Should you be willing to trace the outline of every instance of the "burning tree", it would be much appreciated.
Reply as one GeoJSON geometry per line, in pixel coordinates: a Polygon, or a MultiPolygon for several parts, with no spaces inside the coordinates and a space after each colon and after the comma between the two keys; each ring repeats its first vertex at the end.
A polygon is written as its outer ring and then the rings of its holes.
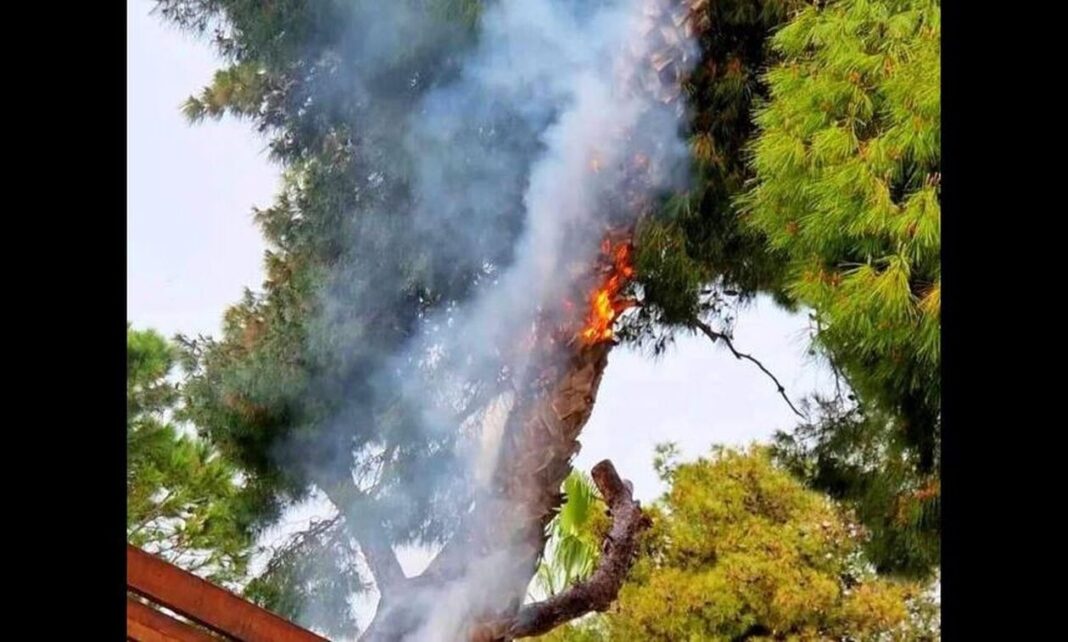
{"type": "MultiPolygon", "coordinates": [[[[356,4],[329,18],[300,10],[248,14],[223,2],[216,15],[179,2],[159,3],[164,14],[188,26],[206,28],[217,14],[230,23],[217,37],[237,63],[186,109],[192,117],[229,110],[257,117],[266,131],[278,131],[272,151],[294,169],[276,208],[258,214],[282,250],[268,257],[270,285],[266,298],[252,296],[228,318],[227,342],[188,341],[190,413],[250,471],[250,481],[277,503],[319,489],[337,507],[343,519],[309,544],[344,551],[356,545],[381,597],[365,639],[506,639],[535,634],[590,610],[608,607],[631,561],[636,534],[647,524],[628,487],[606,461],[593,472],[618,522],[603,565],[588,582],[544,604],[522,606],[584,424],[591,413],[619,315],[634,304],[633,231],[678,174],[687,151],[678,139],[681,81],[693,60],[693,16],[685,5],[653,1],[607,3],[505,3],[488,11],[477,43],[465,23],[405,2],[390,10],[356,4]],[[294,64],[245,59],[263,33],[248,31],[250,21],[284,24],[271,46],[286,49],[295,24],[340,19],[346,27],[327,29],[322,53],[294,64]],[[429,568],[417,578],[404,576],[392,547],[407,541],[441,546],[429,568]],[[294,147],[292,102],[305,114],[342,121],[318,132],[313,118],[294,147]],[[387,27],[412,37],[403,49],[374,37],[387,27]],[[486,409],[503,402],[509,411],[494,435],[486,409]],[[512,48],[530,53],[547,40],[551,46],[522,65],[510,57],[512,48]],[[268,360],[270,369],[247,366],[268,360]],[[389,68],[367,68],[370,59],[389,68]]],[[[344,572],[324,563],[318,575],[344,572]]],[[[262,581],[250,591],[271,595],[262,581]]]]}
{"type": "Polygon", "coordinates": [[[249,3],[238,0],[156,0],[164,18],[199,32],[209,31],[230,65],[184,107],[191,119],[229,114],[254,120],[287,172],[276,204],[255,214],[271,244],[264,287],[228,311],[223,338],[187,340],[187,414],[243,468],[248,492],[259,497],[259,523],[268,525],[286,504],[322,492],[339,514],[281,548],[247,592],[269,606],[338,634],[348,630],[346,599],[372,582],[380,595],[378,614],[363,637],[378,640],[427,639],[430,634],[492,640],[531,635],[610,602],[630,562],[634,537],[646,523],[627,486],[607,462],[594,471],[616,521],[602,564],[589,580],[543,604],[521,604],[545,541],[545,532],[615,341],[664,341],[679,329],[730,340],[707,324],[723,291],[774,289],[782,274],[756,235],[738,230],[724,203],[744,177],[740,152],[750,100],[762,90],[752,69],[762,63],[764,36],[800,1],[608,0],[466,2],[461,0],[249,3]],[[675,187],[672,163],[688,155],[678,138],[686,95],[701,93],[712,109],[696,110],[690,121],[692,154],[702,163],[694,207],[669,200],[683,215],[659,218],[663,193],[675,187]],[[430,545],[440,550],[423,575],[407,578],[395,554],[396,545],[430,545]],[[334,605],[326,612],[309,612],[310,603],[334,605]]]}

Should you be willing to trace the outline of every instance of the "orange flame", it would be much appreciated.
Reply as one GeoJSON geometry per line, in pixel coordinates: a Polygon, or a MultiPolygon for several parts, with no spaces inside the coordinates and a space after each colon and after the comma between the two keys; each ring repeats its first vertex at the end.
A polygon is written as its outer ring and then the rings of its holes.
{"type": "Polygon", "coordinates": [[[579,336],[588,344],[609,340],[614,336],[613,325],[619,314],[634,304],[630,300],[620,299],[620,293],[633,277],[635,272],[631,258],[631,246],[628,241],[613,245],[609,239],[604,240],[601,251],[612,262],[607,277],[601,286],[589,295],[590,307],[585,325],[579,336]]]}

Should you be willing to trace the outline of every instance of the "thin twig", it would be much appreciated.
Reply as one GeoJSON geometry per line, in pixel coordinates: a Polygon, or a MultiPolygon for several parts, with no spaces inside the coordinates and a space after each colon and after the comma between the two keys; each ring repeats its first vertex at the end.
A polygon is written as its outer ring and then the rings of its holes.
{"type": "MultiPolygon", "coordinates": [[[[835,403],[840,405],[843,401],[843,395],[841,382],[844,377],[833,357],[826,353],[824,356],[834,376],[835,392],[835,403]]],[[[813,342],[823,330],[822,325],[818,319],[814,320],[816,324],[815,333],[813,336],[813,342]]]]}
{"type": "Polygon", "coordinates": [[[699,319],[693,319],[692,326],[698,329],[714,342],[721,339],[737,359],[743,359],[748,360],[757,365],[775,384],[779,393],[794,413],[803,420],[808,418],[797,409],[786,394],[785,388],[773,374],[758,360],[751,355],[739,352],[734,346],[732,340],[728,335],[716,331],[699,319]]]}

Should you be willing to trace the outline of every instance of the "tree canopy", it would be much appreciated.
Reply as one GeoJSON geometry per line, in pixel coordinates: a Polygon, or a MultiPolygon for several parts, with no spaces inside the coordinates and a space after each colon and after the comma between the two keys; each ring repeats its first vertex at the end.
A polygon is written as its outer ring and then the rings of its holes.
{"type": "Polygon", "coordinates": [[[387,361],[413,336],[429,309],[464,295],[491,255],[444,261],[412,225],[414,204],[407,186],[414,161],[405,151],[406,118],[435,78],[447,72],[470,27],[468,9],[453,3],[399,2],[384,12],[378,2],[292,2],[262,7],[248,2],[157,2],[161,15],[193,30],[215,29],[216,47],[230,63],[185,110],[193,118],[231,114],[250,119],[270,138],[272,153],[286,168],[283,188],[273,206],[255,212],[269,244],[266,283],[228,311],[222,337],[186,339],[186,364],[192,374],[185,388],[190,414],[242,466],[267,503],[278,505],[304,498],[314,485],[330,493],[347,493],[343,502],[367,520],[382,523],[391,542],[434,541],[445,526],[431,516],[446,490],[427,487],[425,495],[390,495],[397,483],[422,471],[450,466],[450,434],[442,432],[437,445],[418,440],[387,361]],[[377,466],[384,459],[391,460],[379,485],[365,494],[343,487],[355,471],[377,466]],[[378,42],[371,31],[382,23],[372,12],[384,14],[402,44],[378,42]],[[336,421],[352,426],[343,443],[337,441],[336,421]],[[332,301],[359,301],[358,307],[341,309],[332,301]]]}
{"type": "MultiPolygon", "coordinates": [[[[490,4],[475,0],[323,1],[155,0],[161,18],[210,38],[226,64],[183,108],[190,120],[228,116],[247,119],[268,141],[272,156],[285,170],[275,203],[254,212],[268,244],[265,282],[227,310],[221,336],[180,339],[180,359],[186,374],[179,417],[196,425],[212,447],[165,474],[181,478],[189,466],[215,467],[209,479],[240,471],[242,499],[233,530],[269,523],[285,506],[322,490],[343,513],[283,548],[250,592],[285,611],[298,612],[305,603],[365,589],[369,580],[344,559],[364,557],[374,574],[398,573],[391,547],[407,544],[441,545],[456,528],[462,475],[455,447],[462,424],[498,394],[508,373],[494,372],[460,382],[436,381],[438,396],[412,400],[413,383],[400,373],[428,355],[405,351],[433,322],[452,323],[455,310],[508,265],[522,228],[525,169],[541,149],[540,134],[555,115],[459,104],[460,122],[426,108],[426,99],[462,74],[462,61],[484,35],[480,18],[490,4]],[[426,178],[424,161],[456,145],[473,151],[435,180],[445,185],[483,183],[505,156],[516,170],[486,189],[427,204],[412,187],[426,178]],[[313,568],[337,585],[315,589],[313,568]],[[431,415],[438,431],[421,430],[431,415]]],[[[841,375],[857,407],[817,417],[781,437],[775,456],[802,479],[853,506],[870,532],[866,550],[879,570],[924,575],[937,561],[940,406],[939,6],[931,0],[686,0],[698,44],[698,62],[681,86],[690,115],[683,127],[693,163],[689,188],[658,196],[656,211],[637,229],[633,293],[639,305],[623,319],[619,339],[659,351],[681,331],[730,338],[733,307],[760,293],[812,310],[817,347],[841,375]]],[[[339,603],[320,611],[337,631],[353,626],[339,603]]],[[[804,630],[783,611],[764,625],[804,630]]],[[[828,608],[847,608],[825,581],[828,608]]],[[[805,570],[820,582],[841,569],[805,570]]],[[[579,13],[602,0],[569,0],[579,13]]],[[[161,427],[161,443],[181,442],[161,427]]]]}
{"type": "MultiPolygon", "coordinates": [[[[653,508],[654,526],[646,536],[640,556],[613,609],[537,638],[557,642],[622,640],[679,641],[877,639],[921,641],[938,639],[937,607],[924,584],[878,578],[863,551],[865,531],[845,507],[805,487],[786,470],[775,465],[767,448],[755,447],[747,451],[716,448],[709,457],[681,464],[669,462],[663,473],[671,488],[653,508]]],[[[583,527],[595,533],[604,528],[604,520],[590,519],[583,527]]]]}
{"type": "Polygon", "coordinates": [[[783,60],[766,74],[772,97],[754,113],[759,131],[750,146],[755,177],[752,188],[740,199],[746,222],[766,235],[771,246],[787,254],[789,275],[785,286],[791,295],[814,310],[819,328],[818,339],[863,398],[900,415],[925,473],[934,470],[936,426],[939,412],[940,298],[940,145],[939,2],[928,0],[874,2],[843,0],[823,8],[807,7],[770,39],[783,60]]]}
{"type": "Polygon", "coordinates": [[[737,199],[746,225],[765,235],[771,248],[787,257],[784,287],[789,296],[813,310],[817,343],[857,395],[854,409],[820,402],[822,419],[802,425],[789,445],[796,465],[803,450],[807,464],[794,469],[836,496],[855,500],[868,526],[877,533],[878,561],[882,569],[923,575],[938,563],[938,470],[941,416],[940,377],[940,3],[929,0],[876,1],[843,0],[823,6],[808,6],[771,37],[770,44],[781,60],[765,74],[771,95],[754,113],[758,131],[749,146],[754,178],[748,190],[737,199]]]}
{"type": "Polygon", "coordinates": [[[172,421],[180,397],[175,384],[169,381],[175,359],[175,349],[155,331],[127,329],[127,538],[130,543],[162,556],[171,562],[218,582],[230,583],[244,579],[253,543],[250,516],[237,479],[237,469],[218,454],[210,443],[180,429],[172,421]]]}

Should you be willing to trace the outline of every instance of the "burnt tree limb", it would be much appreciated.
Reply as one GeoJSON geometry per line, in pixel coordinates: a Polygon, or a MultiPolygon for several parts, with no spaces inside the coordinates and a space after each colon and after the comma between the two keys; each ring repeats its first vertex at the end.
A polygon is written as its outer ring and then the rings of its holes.
{"type": "Polygon", "coordinates": [[[615,600],[638,552],[639,537],[651,524],[649,517],[643,512],[638,501],[634,499],[630,484],[621,479],[610,461],[604,460],[592,468],[592,477],[607,505],[609,513],[613,520],[611,528],[604,542],[603,552],[594,571],[587,579],[577,583],[566,590],[545,600],[523,606],[512,621],[487,625],[488,630],[472,637],[493,640],[510,640],[544,634],[565,623],[592,612],[606,611],[615,600]]]}

